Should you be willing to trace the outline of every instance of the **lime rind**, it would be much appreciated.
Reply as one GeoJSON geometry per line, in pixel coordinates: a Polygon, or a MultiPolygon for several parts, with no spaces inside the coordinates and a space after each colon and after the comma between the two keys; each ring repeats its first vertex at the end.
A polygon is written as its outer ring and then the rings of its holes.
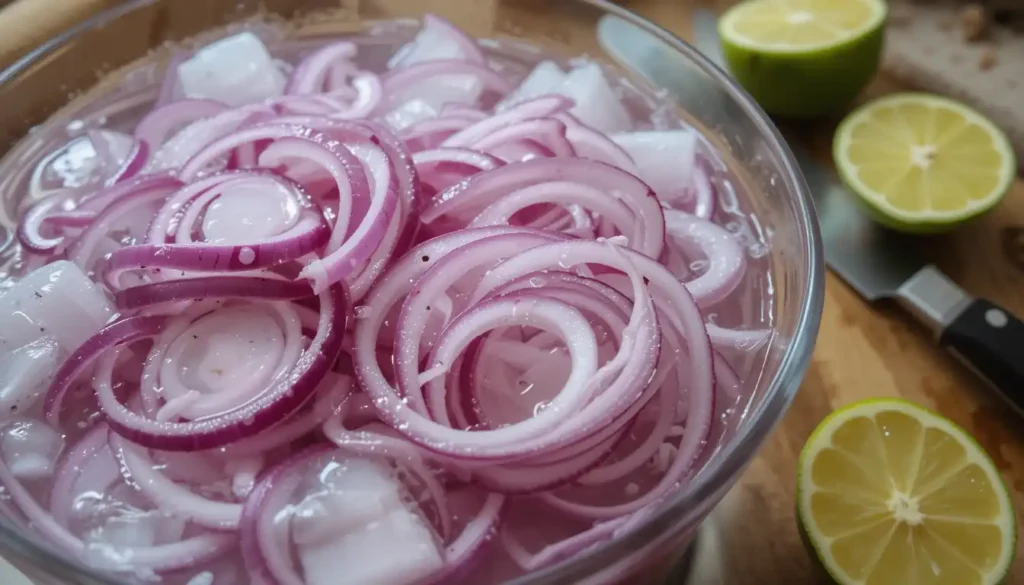
{"type": "Polygon", "coordinates": [[[1009,139],[1005,133],[983,115],[957,101],[937,95],[920,93],[899,93],[877,99],[863,105],[848,115],[839,125],[833,139],[833,157],[841,178],[878,222],[893,229],[921,233],[937,232],[954,227],[986,212],[999,203],[1010,189],[1017,174],[1017,162],[1009,139]],[[884,195],[865,185],[858,176],[856,165],[850,162],[846,154],[851,146],[853,129],[867,120],[876,108],[887,107],[898,107],[902,105],[923,105],[934,108],[943,108],[959,113],[969,122],[982,128],[992,137],[1004,163],[1000,168],[997,186],[985,197],[968,201],[962,209],[951,211],[924,210],[920,211],[909,211],[892,206],[884,195]]]}
{"type": "Polygon", "coordinates": [[[816,490],[810,475],[810,467],[816,455],[831,444],[831,438],[835,431],[846,422],[857,417],[874,416],[882,412],[900,412],[912,417],[926,428],[936,428],[957,439],[967,452],[970,461],[977,464],[984,471],[996,493],[1002,514],[994,524],[1002,530],[1002,554],[988,573],[982,575],[984,585],[997,585],[1005,582],[1016,554],[1017,544],[1017,526],[1013,503],[1005,483],[988,454],[969,433],[952,421],[930,410],[907,400],[894,398],[880,398],[859,401],[834,411],[816,427],[802,449],[798,459],[796,502],[798,527],[801,538],[812,550],[822,569],[839,585],[863,585],[862,581],[850,578],[834,561],[826,539],[819,534],[811,508],[811,497],[816,490]]]}
{"type": "Polygon", "coordinates": [[[872,3],[877,9],[870,20],[828,43],[781,49],[750,40],[734,31],[734,24],[747,7],[767,0],[751,0],[733,7],[719,22],[718,30],[723,56],[732,75],[766,112],[774,116],[797,119],[809,119],[833,115],[846,109],[873,78],[881,59],[888,8],[879,0],[858,0],[872,3]]]}
{"type": "Polygon", "coordinates": [[[883,26],[888,16],[888,6],[883,0],[840,0],[844,2],[858,2],[871,8],[871,18],[854,29],[840,31],[834,39],[816,44],[766,44],[750,38],[736,30],[736,22],[747,17],[746,13],[754,2],[744,2],[727,11],[719,22],[719,35],[739,47],[755,52],[789,56],[796,55],[804,55],[849,44],[883,26]]]}

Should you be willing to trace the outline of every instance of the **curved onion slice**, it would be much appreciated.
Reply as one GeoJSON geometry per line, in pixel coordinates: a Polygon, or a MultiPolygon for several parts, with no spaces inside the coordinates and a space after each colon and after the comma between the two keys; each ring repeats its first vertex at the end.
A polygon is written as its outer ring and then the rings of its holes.
{"type": "MultiPolygon", "coordinates": [[[[269,427],[304,403],[327,373],[342,347],[342,336],[349,308],[344,286],[336,285],[319,296],[320,313],[314,338],[286,374],[246,404],[217,416],[185,422],[155,421],[134,412],[119,402],[108,379],[97,384],[97,396],[112,428],[121,435],[141,445],[171,451],[190,451],[220,446],[255,434],[269,427]]],[[[58,425],[63,397],[76,379],[110,349],[143,339],[152,338],[162,333],[169,324],[165,316],[130,318],[110,325],[80,347],[58,371],[46,397],[46,413],[51,423],[58,425]]]]}

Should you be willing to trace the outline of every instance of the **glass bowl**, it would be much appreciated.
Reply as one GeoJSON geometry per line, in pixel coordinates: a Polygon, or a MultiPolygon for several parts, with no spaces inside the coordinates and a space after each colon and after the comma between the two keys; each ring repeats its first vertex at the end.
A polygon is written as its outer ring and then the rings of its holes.
{"type": "MultiPolygon", "coordinates": [[[[656,69],[669,78],[686,81],[673,94],[684,116],[720,150],[730,172],[719,185],[741,195],[741,205],[758,220],[761,243],[767,245],[767,285],[773,296],[765,318],[774,330],[756,379],[744,380],[751,396],[728,428],[725,442],[702,472],[623,536],[556,565],[517,579],[515,584],[614,583],[656,583],[667,578],[673,565],[693,539],[702,520],[731,487],[790,404],[808,365],[820,321],[824,289],[821,245],[811,198],[792,156],[776,128],[746,93],[687,43],[621,7],[603,0],[490,0],[477,2],[442,0],[132,0],[93,17],[45,43],[0,74],[0,146],[7,155],[1,166],[16,165],[23,153],[10,150],[39,123],[110,89],[112,79],[125,83],[124,67],[133,62],[132,75],[160,75],[168,60],[170,45],[255,16],[288,21],[288,35],[344,34],[365,31],[374,21],[420,17],[426,10],[441,15],[478,38],[519,40],[565,56],[584,54],[601,61],[612,62],[597,40],[598,22],[610,14],[646,31],[658,49],[656,69]]],[[[24,526],[24,520],[0,500],[0,553],[38,583],[113,584],[117,580],[85,567],[36,539],[24,526]]],[[[645,83],[635,71],[624,74],[645,83]]]]}

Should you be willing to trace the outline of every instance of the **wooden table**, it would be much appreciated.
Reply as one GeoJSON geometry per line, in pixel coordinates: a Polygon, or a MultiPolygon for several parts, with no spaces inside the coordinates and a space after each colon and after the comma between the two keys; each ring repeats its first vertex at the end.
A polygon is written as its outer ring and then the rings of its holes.
{"type": "MultiPolygon", "coordinates": [[[[768,583],[802,584],[820,581],[800,541],[794,518],[796,456],[815,425],[833,408],[866,397],[901,396],[937,410],[968,429],[989,452],[1013,490],[1018,509],[1024,509],[1024,434],[1020,420],[1009,414],[975,378],[936,348],[927,333],[894,307],[868,305],[834,276],[829,275],[821,330],[812,365],[788,415],[714,515],[705,545],[718,549],[724,556],[713,559],[698,584],[727,583],[741,585],[768,583]]],[[[928,255],[948,274],[974,294],[990,298],[1024,316],[1024,184],[1020,180],[998,209],[953,234],[921,241],[928,255]]],[[[21,0],[0,17],[0,64],[5,64],[25,50],[66,27],[67,23],[113,4],[118,0],[21,0]]],[[[689,3],[679,0],[630,0],[621,3],[685,38],[689,38],[689,3]]],[[[801,130],[808,143],[822,153],[827,152],[833,126],[824,123],[801,130]]],[[[879,75],[864,97],[872,97],[904,88],[894,80],[879,75]]],[[[1024,582],[1024,555],[1020,555],[1008,582],[1024,582]]]]}

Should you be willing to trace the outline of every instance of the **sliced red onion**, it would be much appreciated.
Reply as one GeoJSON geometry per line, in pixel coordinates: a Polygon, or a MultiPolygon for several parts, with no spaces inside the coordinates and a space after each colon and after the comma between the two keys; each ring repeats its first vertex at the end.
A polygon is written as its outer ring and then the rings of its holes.
{"type": "Polygon", "coordinates": [[[48,237],[43,235],[42,230],[43,226],[50,214],[61,209],[69,200],[66,194],[59,192],[50,195],[37,202],[27,210],[18,223],[16,230],[16,234],[19,242],[24,249],[35,254],[51,254],[64,240],[64,236],[48,237]]]}
{"type": "Polygon", "coordinates": [[[136,146],[132,136],[108,130],[88,130],[87,135],[90,140],[103,168],[111,172],[120,167],[129,157],[131,152],[136,146]]]}
{"type": "Polygon", "coordinates": [[[182,185],[177,179],[166,175],[143,176],[108,188],[112,202],[101,210],[90,225],[68,249],[68,259],[86,270],[94,259],[102,240],[111,229],[130,218],[132,214],[159,204],[182,185]]]}
{"type": "Polygon", "coordinates": [[[163,303],[196,299],[237,298],[260,298],[268,300],[293,300],[310,296],[309,288],[305,283],[266,277],[228,276],[208,276],[153,283],[116,291],[115,296],[115,303],[121,310],[133,310],[163,303]]]}
{"type": "Polygon", "coordinates": [[[322,115],[340,119],[352,120],[366,117],[380,105],[384,96],[382,83],[376,74],[358,71],[349,73],[351,87],[342,86],[325,94],[307,95],[284,95],[273,102],[281,109],[292,114],[322,115]]]}
{"type": "MultiPolygon", "coordinates": [[[[347,146],[364,167],[373,187],[367,194],[369,198],[368,207],[362,219],[350,234],[345,234],[347,226],[337,225],[327,245],[328,254],[321,259],[314,260],[303,268],[300,277],[309,279],[312,283],[314,291],[318,292],[347,277],[368,259],[383,238],[398,203],[398,185],[387,156],[381,149],[368,145],[353,145],[347,146]]],[[[261,166],[273,166],[287,157],[300,156],[311,148],[317,148],[316,144],[296,139],[284,138],[275,142],[265,150],[260,159],[261,166]]],[[[312,159],[311,153],[307,152],[305,156],[312,159]]]]}
{"type": "Polygon", "coordinates": [[[710,164],[705,158],[699,156],[695,159],[693,172],[694,182],[694,208],[693,212],[695,216],[705,219],[710,218],[714,213],[717,206],[717,196],[712,179],[714,172],[710,164]]]}
{"type": "Polygon", "coordinates": [[[217,447],[259,433],[293,412],[307,400],[327,373],[341,350],[343,332],[349,311],[347,294],[343,286],[337,285],[319,295],[320,315],[316,334],[288,374],[246,405],[218,416],[185,422],[161,422],[150,420],[131,411],[120,403],[109,385],[97,387],[97,394],[101,407],[107,415],[113,429],[126,438],[143,446],[170,451],[187,451],[217,447]]]}
{"type": "MultiPolygon", "coordinates": [[[[223,306],[214,312],[209,310],[209,302],[197,303],[169,321],[165,329],[154,341],[141,374],[140,393],[145,403],[145,415],[157,421],[184,419],[202,420],[235,410],[247,404],[284,378],[302,352],[302,319],[295,306],[287,303],[261,301],[242,305],[223,306]],[[162,405],[157,406],[158,399],[162,399],[162,405]]],[[[108,382],[113,356],[107,356],[94,373],[94,385],[108,382]]]]}
{"type": "Polygon", "coordinates": [[[494,169],[504,164],[501,160],[491,155],[468,148],[436,148],[414,153],[412,159],[416,165],[418,170],[429,165],[441,165],[446,164],[470,166],[477,172],[494,169]]]}
{"type": "Polygon", "coordinates": [[[353,389],[352,379],[346,375],[327,374],[321,384],[312,406],[305,411],[264,431],[258,435],[248,437],[220,449],[231,457],[243,457],[262,454],[283,447],[293,445],[299,440],[317,429],[349,402],[353,389]]]}
{"type": "Polygon", "coordinates": [[[474,149],[495,154],[508,161],[527,160],[536,156],[571,157],[576,155],[571,143],[566,137],[566,125],[561,121],[551,118],[522,120],[496,130],[488,136],[473,144],[474,149]]]}
{"type": "Polygon", "coordinates": [[[44,409],[47,420],[55,427],[59,428],[62,406],[65,397],[77,379],[81,376],[110,348],[155,336],[164,329],[166,318],[158,317],[133,317],[117,321],[105,327],[80,346],[61,366],[57,371],[45,397],[44,409]]]}
{"type": "Polygon", "coordinates": [[[455,184],[467,179],[472,175],[485,170],[490,170],[505,164],[502,160],[489,154],[470,149],[458,148],[434,148],[414,153],[412,157],[417,169],[417,173],[421,182],[421,193],[425,198],[432,197],[455,184]]]}
{"type": "Polygon", "coordinates": [[[421,581],[421,585],[431,585],[451,582],[458,579],[465,571],[476,555],[494,538],[501,519],[501,515],[505,501],[505,496],[498,494],[487,494],[486,498],[476,514],[467,522],[459,536],[445,548],[445,565],[442,570],[421,581]]]}
{"type": "Polygon", "coordinates": [[[146,142],[137,140],[122,164],[113,172],[107,183],[114,184],[122,182],[132,178],[140,174],[147,164],[149,159],[150,148],[146,142]]]}
{"type": "Polygon", "coordinates": [[[304,466],[331,452],[334,447],[322,444],[314,446],[271,469],[258,482],[244,502],[239,532],[241,551],[250,576],[267,585],[302,585],[302,578],[295,572],[287,558],[282,558],[281,537],[275,533],[273,515],[279,511],[281,506],[289,504],[288,500],[302,478],[299,473],[304,466]]]}
{"type": "Polygon", "coordinates": [[[479,121],[489,117],[488,113],[478,108],[463,103],[455,102],[450,102],[441,107],[441,114],[448,117],[460,117],[475,121],[479,121]]]}
{"type": "Polygon", "coordinates": [[[157,470],[145,450],[116,436],[111,436],[112,445],[135,484],[144,495],[160,508],[205,527],[220,530],[233,529],[238,526],[242,511],[242,504],[214,501],[199,495],[193,491],[172,481],[157,470]]]}
{"type": "Polygon", "coordinates": [[[70,527],[70,514],[74,508],[74,495],[85,492],[105,493],[117,481],[122,478],[117,462],[109,448],[109,427],[101,423],[87,430],[81,438],[66,450],[58,464],[49,497],[49,507],[55,522],[60,526],[66,528],[70,527]]]}
{"type": "MultiPolygon", "coordinates": [[[[304,403],[326,374],[340,351],[348,304],[344,288],[336,285],[329,291],[320,295],[320,316],[316,335],[286,377],[242,407],[215,417],[185,422],[161,422],[148,419],[130,410],[120,403],[109,383],[97,385],[97,397],[114,430],[126,438],[142,446],[170,451],[190,451],[220,446],[260,432],[269,427],[304,403]]],[[[165,317],[135,317],[116,322],[105,329],[79,349],[59,370],[47,396],[46,403],[47,416],[52,424],[58,423],[62,399],[75,379],[109,349],[137,340],[155,337],[168,325],[165,317]]]]}
{"type": "Polygon", "coordinates": [[[307,210],[303,210],[294,226],[284,233],[258,241],[237,245],[220,245],[204,243],[162,244],[144,244],[122,248],[111,253],[106,262],[107,278],[108,283],[118,283],[120,274],[127,270],[141,269],[176,269],[194,271],[230,271],[251,270],[273,266],[299,258],[321,248],[329,239],[329,228],[321,214],[307,210]]]}
{"type": "Polygon", "coordinates": [[[476,123],[475,121],[461,117],[444,117],[435,119],[427,119],[400,129],[401,136],[411,151],[416,152],[440,147],[448,138],[476,123]]]}
{"type": "Polygon", "coordinates": [[[441,92],[444,97],[465,94],[467,90],[454,84],[449,85],[443,80],[453,78],[461,80],[467,78],[480,84],[481,89],[499,95],[505,94],[511,88],[507,80],[485,64],[454,58],[424,61],[399,69],[394,69],[382,78],[383,94],[394,100],[394,96],[409,95],[416,95],[417,90],[428,92],[432,91],[432,87],[439,83],[447,85],[441,92]]]}
{"type": "Polygon", "coordinates": [[[349,60],[357,54],[357,45],[348,41],[339,41],[324,46],[302,60],[292,72],[285,90],[287,94],[316,94],[335,89],[326,85],[330,80],[330,74],[334,69],[354,70],[355,66],[349,60]]]}
{"type": "MultiPolygon", "coordinates": [[[[529,188],[538,186],[536,203],[543,201],[542,197],[549,197],[548,201],[555,201],[592,206],[596,200],[601,207],[600,212],[609,213],[623,205],[631,209],[636,222],[629,233],[631,247],[651,257],[658,258],[663,248],[665,231],[663,212],[656,198],[647,186],[633,176],[619,169],[595,160],[571,159],[539,159],[509,164],[501,168],[476,175],[438,195],[421,214],[422,222],[429,223],[444,215],[458,212],[465,208],[480,209],[496,203],[508,196],[525,198],[528,202],[533,195],[516,195],[529,188]],[[568,193],[560,193],[560,187],[553,188],[549,195],[539,185],[551,182],[553,177],[555,181],[567,181],[583,185],[577,198],[568,193]],[[600,192],[609,200],[607,205],[600,205],[600,192]]],[[[506,217],[495,211],[496,217],[506,217]]]]}
{"type": "Polygon", "coordinates": [[[415,218],[420,182],[411,155],[398,138],[382,125],[370,122],[353,123],[321,119],[306,121],[311,125],[346,143],[368,143],[380,148],[387,156],[391,171],[397,181],[398,206],[376,250],[365,263],[360,273],[349,281],[352,298],[359,299],[387,266],[395,250],[404,250],[416,233],[419,223],[415,218]]]}
{"type": "Polygon", "coordinates": [[[772,338],[773,332],[769,329],[758,329],[744,330],[725,328],[709,323],[707,328],[710,339],[716,347],[722,350],[740,350],[746,352],[756,351],[772,338]]]}
{"type": "Polygon", "coordinates": [[[490,136],[493,132],[511,125],[528,119],[549,117],[567,111],[572,105],[572,101],[560,96],[543,96],[522,103],[508,110],[471,125],[444,140],[441,146],[452,147],[469,147],[490,136]]]}
{"type": "Polygon", "coordinates": [[[192,99],[171,102],[148,113],[136,126],[134,134],[137,139],[144,142],[154,151],[160,148],[173,133],[190,124],[213,116],[221,113],[228,109],[225,104],[212,100],[192,99]]]}
{"type": "MultiPolygon", "coordinates": [[[[636,396],[636,384],[643,384],[644,377],[632,378],[623,374],[623,380],[633,380],[620,385],[618,390],[599,397],[593,404],[593,414],[559,429],[560,433],[552,434],[549,426],[547,435],[542,437],[533,433],[538,417],[502,429],[481,431],[470,433],[443,427],[421,417],[410,409],[396,408],[398,398],[381,374],[374,353],[365,342],[368,335],[372,337],[378,331],[383,319],[393,298],[409,289],[408,279],[403,279],[404,284],[383,280],[376,291],[379,296],[369,298],[370,314],[357,322],[356,337],[356,365],[363,387],[376,399],[375,403],[385,420],[399,428],[415,441],[439,452],[466,457],[481,458],[508,458],[514,454],[529,453],[546,445],[570,444],[583,438],[601,426],[600,421],[613,419],[620,410],[627,408],[631,402],[625,397],[636,396]]],[[[415,266],[436,262],[427,251],[434,246],[444,249],[446,243],[459,240],[439,238],[410,253],[403,261],[415,266]]],[[[641,327],[634,334],[645,344],[651,343],[649,318],[643,318],[644,308],[631,318],[631,327],[641,327]]],[[[590,383],[601,384],[620,371],[624,364],[617,358],[614,366],[610,364],[590,383]]],[[[626,360],[634,367],[654,367],[645,357],[650,354],[650,346],[633,354],[640,361],[626,360]]],[[[487,310],[472,315],[469,325],[452,330],[479,327],[490,317],[487,310]]],[[[455,358],[450,349],[445,354],[435,353],[438,362],[430,361],[436,368],[439,361],[443,368],[455,358]]],[[[556,418],[561,414],[557,408],[551,407],[540,414],[541,419],[556,418]],[[543,416],[545,412],[554,412],[555,415],[543,416]]],[[[532,248],[498,265],[499,268],[520,257],[530,255],[532,248]]],[[[403,340],[415,344],[416,335],[407,333],[403,340]]],[[[401,263],[395,267],[396,277],[400,278],[404,268],[401,263]]],[[[427,301],[432,297],[421,289],[417,294],[427,301]]],[[[464,347],[465,341],[459,341],[451,346],[457,352],[458,347],[464,347]]],[[[560,255],[548,256],[557,266],[560,255]]],[[[665,273],[675,286],[681,288],[677,281],[665,273]]],[[[608,245],[597,244],[608,254],[608,245]]],[[[573,400],[572,394],[566,394],[566,400],[573,400]]],[[[492,268],[486,275],[493,274],[497,270],[492,268]]],[[[539,246],[545,249],[556,244],[539,246]]],[[[495,315],[500,314],[500,310],[494,308],[495,315]]],[[[445,347],[445,342],[440,342],[439,347],[445,347]]]]}
{"type": "MultiPolygon", "coordinates": [[[[572,146],[575,153],[578,157],[591,159],[606,163],[639,176],[636,163],[630,153],[612,140],[606,135],[584,124],[571,114],[567,112],[555,115],[558,119],[564,122],[566,126],[565,136],[572,146]]],[[[651,185],[653,189],[657,192],[657,188],[651,185]]],[[[640,177],[650,184],[646,178],[640,177]]]]}
{"type": "MultiPolygon", "coordinates": [[[[412,342],[421,338],[432,316],[430,306],[440,307],[441,295],[469,272],[488,266],[498,260],[534,246],[549,242],[556,239],[542,233],[523,231],[523,232],[492,236],[465,245],[441,258],[435,259],[429,269],[418,279],[402,305],[396,325],[397,335],[408,338],[409,342],[395,349],[396,356],[400,356],[396,369],[398,387],[411,402],[414,409],[422,413],[427,411],[418,389],[420,385],[418,370],[421,356],[421,344],[412,342]]],[[[450,325],[450,320],[445,319],[445,326],[450,325]]],[[[455,311],[447,310],[448,316],[455,311]]],[[[460,305],[458,312],[463,312],[460,305]]]]}
{"type": "Polygon", "coordinates": [[[181,98],[182,94],[177,73],[179,65],[192,56],[190,52],[178,50],[171,55],[167,63],[154,107],[159,108],[181,98]]]}
{"type": "Polygon", "coordinates": [[[707,268],[695,278],[685,283],[687,288],[701,307],[705,308],[725,299],[735,290],[742,280],[746,265],[746,254],[733,234],[711,222],[676,210],[666,209],[664,213],[667,236],[680,247],[685,258],[693,258],[702,255],[707,268]]]}
{"type": "MultiPolygon", "coordinates": [[[[152,155],[146,170],[150,172],[179,169],[200,151],[221,137],[257,123],[272,119],[277,113],[267,105],[258,104],[234,109],[229,109],[206,118],[202,118],[185,127],[166,140],[152,155]]],[[[187,182],[191,181],[192,177],[183,179],[187,182]]]]}

